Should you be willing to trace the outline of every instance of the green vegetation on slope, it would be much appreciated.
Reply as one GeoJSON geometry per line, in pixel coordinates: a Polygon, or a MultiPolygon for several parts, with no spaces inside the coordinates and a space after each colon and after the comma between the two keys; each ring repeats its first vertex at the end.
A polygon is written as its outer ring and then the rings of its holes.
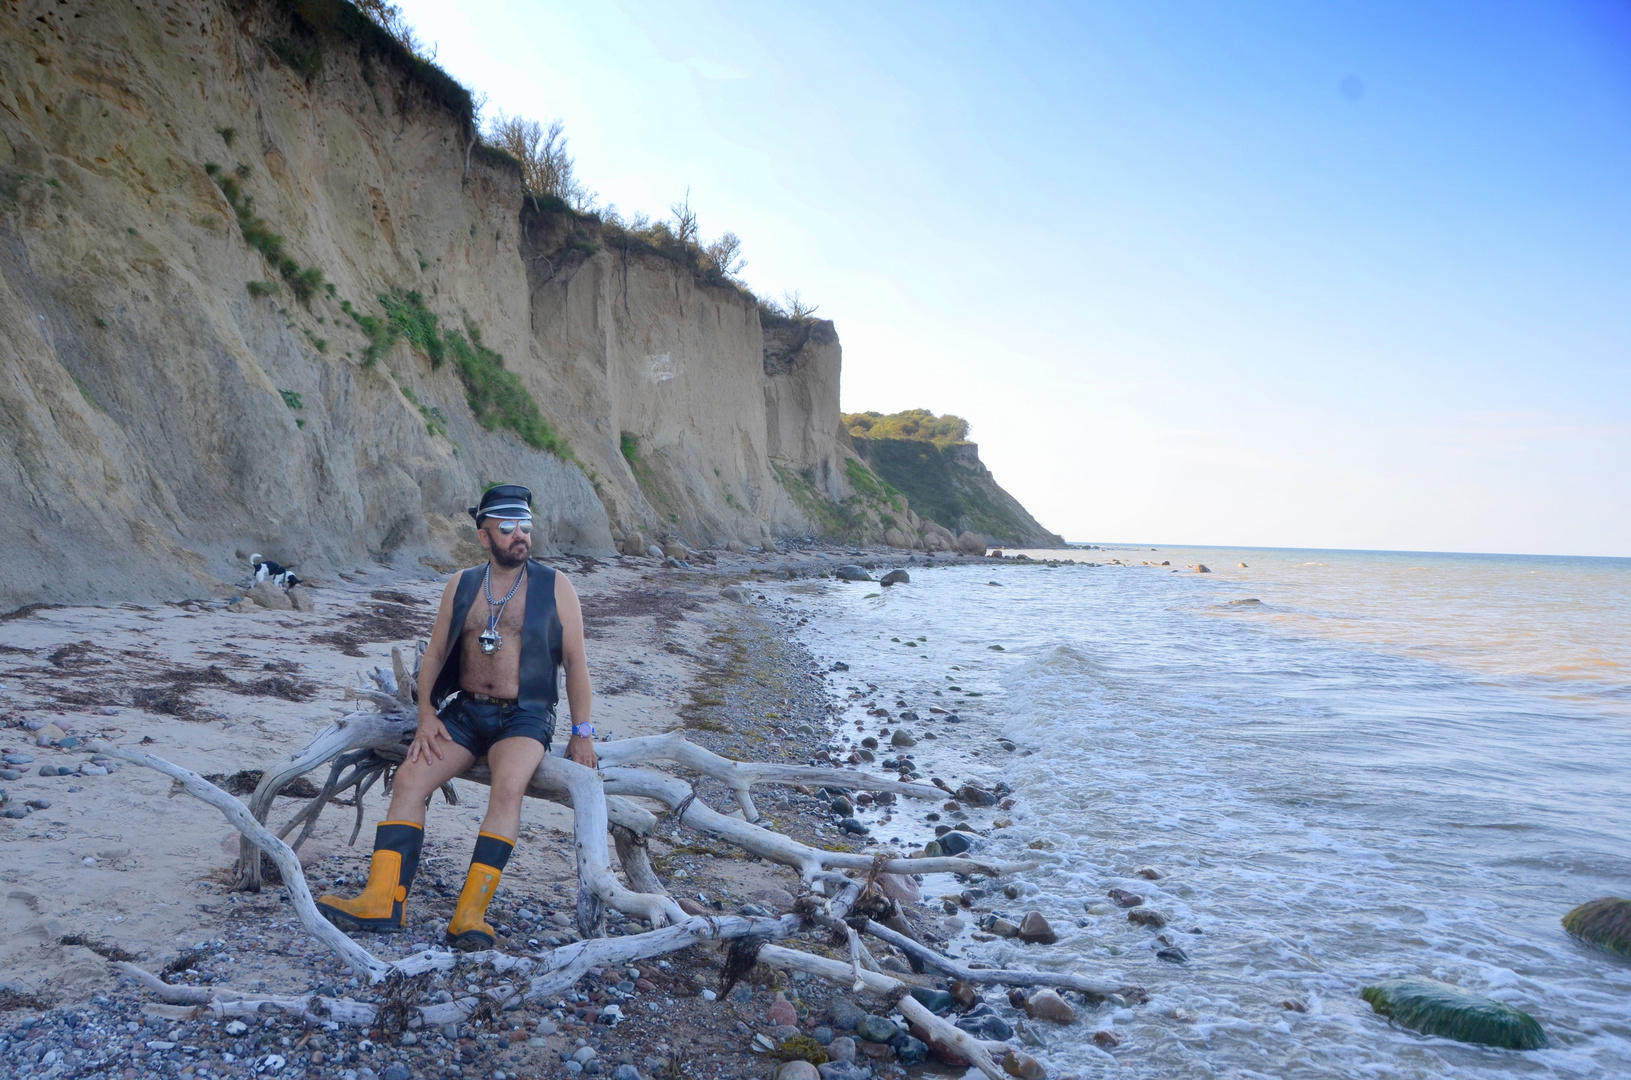
{"type": "Polygon", "coordinates": [[[466,319],[463,332],[441,326],[439,317],[427,309],[420,292],[395,290],[377,297],[386,313],[384,320],[359,314],[347,303],[343,307],[371,338],[364,363],[372,363],[398,337],[429,358],[434,370],[450,359],[466,391],[467,401],[478,422],[488,430],[511,430],[530,446],[547,451],[564,460],[576,460],[569,446],[557,435],[543,417],[535,400],[517,375],[505,368],[502,355],[483,345],[479,328],[466,319]]]}
{"type": "MultiPolygon", "coordinates": [[[[239,181],[250,174],[247,167],[240,164],[232,175],[225,173],[218,164],[211,162],[204,166],[205,170],[217,183],[233,210],[246,243],[260,252],[290,285],[296,296],[304,305],[325,285],[322,272],[317,267],[303,267],[286,253],[284,238],[271,230],[264,220],[254,214],[253,201],[242,189],[239,181]]],[[[248,287],[252,295],[261,296],[272,290],[261,288],[268,283],[254,282],[248,287]]]]}
{"type": "MultiPolygon", "coordinates": [[[[872,412],[843,415],[859,455],[890,492],[904,494],[915,512],[956,532],[971,530],[1001,543],[1052,544],[1063,542],[1040,526],[1013,498],[1003,491],[979,461],[975,445],[967,441],[969,423],[956,415],[937,416],[928,410],[916,409],[888,415],[872,412]]],[[[858,492],[874,481],[851,470],[850,483],[858,492]]]]}

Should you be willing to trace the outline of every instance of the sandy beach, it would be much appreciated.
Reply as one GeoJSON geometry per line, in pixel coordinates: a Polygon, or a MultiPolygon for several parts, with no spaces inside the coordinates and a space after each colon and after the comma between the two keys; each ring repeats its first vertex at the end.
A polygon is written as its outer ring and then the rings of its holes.
{"type": "MultiPolygon", "coordinates": [[[[168,778],[129,764],[103,775],[84,742],[100,738],[149,750],[246,797],[257,770],[293,752],[333,717],[358,707],[344,696],[363,670],[390,663],[390,648],[427,636],[442,581],[371,567],[312,584],[313,612],[227,604],[239,591],[152,607],[33,607],[0,621],[1,743],[18,775],[3,782],[8,808],[31,807],[26,816],[0,821],[0,878],[5,898],[0,973],[7,1005],[0,1045],[26,1049],[27,1075],[242,1075],[270,1052],[284,1059],[277,1076],[403,1075],[533,1075],[562,1072],[562,1054],[601,1042],[605,1071],[630,1063],[645,1077],[722,1076],[765,1075],[771,1063],[750,1050],[779,991],[793,1000],[806,1029],[825,1025],[831,988],[757,969],[758,982],[717,1003],[719,952],[703,948],[580,983],[583,1007],[620,999],[626,1020],[613,1031],[584,1024],[557,1001],[510,1011],[485,1029],[412,1035],[404,1043],[363,1043],[365,1032],[313,1029],[272,1015],[262,1029],[234,1037],[207,1021],[183,1024],[143,1014],[150,1003],[109,961],[127,958],[174,981],[224,983],[243,989],[369,997],[339,963],[301,931],[279,885],[251,895],[230,890],[238,836],[213,808],[172,792],[168,778]],[[60,745],[36,746],[42,730],[60,745]]],[[[821,547],[759,556],[717,553],[714,565],[674,569],[653,558],[560,559],[583,598],[595,692],[593,716],[602,737],[640,736],[684,728],[691,740],[730,757],[807,762],[831,736],[836,684],[788,634],[808,617],[755,591],[756,580],[812,590],[835,587],[830,570],[846,563],[909,567],[925,556],[821,547]]],[[[529,799],[519,843],[489,917],[510,952],[572,941],[571,811],[529,799]]],[[[677,896],[715,910],[787,911],[800,889],[796,873],[663,823],[651,843],[654,864],[677,896]]],[[[458,780],[458,806],[432,803],[424,860],[409,906],[409,931],[389,938],[365,936],[367,947],[390,959],[441,941],[486,800],[481,786],[458,780]]],[[[358,816],[348,807],[331,807],[300,854],[314,892],[355,890],[366,873],[372,830],[387,801],[377,788],[365,799],[356,846],[347,846],[358,816]]],[[[771,827],[818,847],[851,848],[820,793],[773,786],[757,796],[771,827]]],[[[944,939],[937,907],[910,920],[925,939],[944,939]]],[[[711,781],[696,785],[702,797],[727,810],[726,788],[711,781]]],[[[286,796],[271,812],[277,828],[303,803],[286,796]]],[[[639,931],[614,914],[608,932],[639,931]]]]}

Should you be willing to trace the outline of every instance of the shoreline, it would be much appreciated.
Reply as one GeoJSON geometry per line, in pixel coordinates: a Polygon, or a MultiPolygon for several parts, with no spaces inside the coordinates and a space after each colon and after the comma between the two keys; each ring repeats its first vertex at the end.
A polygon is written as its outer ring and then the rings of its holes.
{"type": "MultiPolygon", "coordinates": [[[[89,759],[83,748],[35,748],[24,721],[54,720],[72,736],[151,741],[152,751],[224,782],[287,754],[322,726],[357,666],[389,661],[389,646],[426,634],[440,584],[374,569],[315,586],[315,612],[231,611],[196,602],[144,607],[38,609],[0,623],[0,741],[35,758],[28,773],[3,783],[13,802],[48,800],[24,819],[0,821],[8,940],[0,944],[0,1052],[23,1053],[19,1075],[240,1075],[270,1052],[286,1058],[281,1077],[378,1074],[399,1063],[413,1076],[560,1071],[560,1055],[597,1032],[648,1080],[667,1076],[681,1055],[692,1062],[685,1076],[764,1076],[772,1062],[748,1049],[779,989],[821,1020],[836,989],[756,968],[754,988],[710,1005],[700,991],[718,988],[716,948],[640,963],[641,978],[616,1031],[571,1023],[573,1011],[527,1006],[499,1017],[492,1032],[427,1033],[398,1045],[359,1050],[362,1032],[309,1030],[297,1020],[273,1018],[255,1046],[209,1022],[157,1021],[142,1012],[153,999],[112,975],[108,958],[128,956],[179,981],[279,992],[370,995],[294,923],[277,885],[255,895],[228,892],[238,835],[209,808],[166,797],[164,778],[130,766],[109,776],[40,777],[39,765],[89,759]]],[[[803,586],[840,565],[967,564],[992,560],[916,553],[826,549],[742,557],[719,553],[713,567],[673,570],[650,558],[559,559],[583,595],[595,692],[595,719],[603,734],[621,738],[684,727],[690,739],[718,753],[763,760],[811,760],[833,737],[843,706],[838,687],[791,634],[803,622],[750,590],[760,583],[803,586]]],[[[492,921],[511,951],[566,938],[576,883],[570,860],[570,810],[529,799],[517,851],[493,905],[492,921]]],[[[746,904],[784,911],[799,890],[792,870],[758,862],[664,821],[651,842],[654,863],[677,897],[731,912],[746,904]]],[[[486,796],[462,781],[460,806],[434,805],[406,933],[364,942],[387,958],[436,940],[453,902],[486,796]]],[[[301,854],[314,892],[351,887],[366,873],[370,819],[385,807],[378,790],[368,800],[356,848],[345,847],[356,815],[331,807],[301,854]]],[[[764,790],[761,810],[777,830],[819,847],[845,844],[825,799],[775,786],[764,790]]],[[[924,907],[912,927],[941,945],[947,929],[924,907]]],[[[610,973],[578,991],[602,1002],[621,996],[610,973]]],[[[275,828],[300,804],[281,798],[271,812],[275,828]]],[[[698,795],[723,808],[718,782],[702,782],[698,795]]],[[[899,1066],[879,1062],[877,1075],[903,1075],[899,1066]]]]}

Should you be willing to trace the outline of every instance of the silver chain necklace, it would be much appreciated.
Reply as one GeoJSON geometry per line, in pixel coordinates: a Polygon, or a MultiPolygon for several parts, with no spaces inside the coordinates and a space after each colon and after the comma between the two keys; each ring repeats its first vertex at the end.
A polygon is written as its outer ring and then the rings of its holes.
{"type": "Polygon", "coordinates": [[[523,566],[508,594],[500,601],[494,601],[491,589],[491,561],[484,572],[483,592],[490,609],[487,629],[479,635],[478,641],[483,654],[490,655],[496,653],[502,646],[503,639],[496,629],[506,606],[516,593],[521,583],[526,578],[526,567],[523,566]]]}

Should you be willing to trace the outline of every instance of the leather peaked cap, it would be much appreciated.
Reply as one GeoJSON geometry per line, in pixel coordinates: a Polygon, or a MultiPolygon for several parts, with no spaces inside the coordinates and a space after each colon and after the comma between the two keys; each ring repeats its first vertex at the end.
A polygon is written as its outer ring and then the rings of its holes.
{"type": "Polygon", "coordinates": [[[470,506],[467,511],[479,524],[483,518],[490,517],[524,520],[530,520],[532,516],[531,507],[532,492],[522,485],[496,485],[484,493],[478,506],[470,506]]]}

